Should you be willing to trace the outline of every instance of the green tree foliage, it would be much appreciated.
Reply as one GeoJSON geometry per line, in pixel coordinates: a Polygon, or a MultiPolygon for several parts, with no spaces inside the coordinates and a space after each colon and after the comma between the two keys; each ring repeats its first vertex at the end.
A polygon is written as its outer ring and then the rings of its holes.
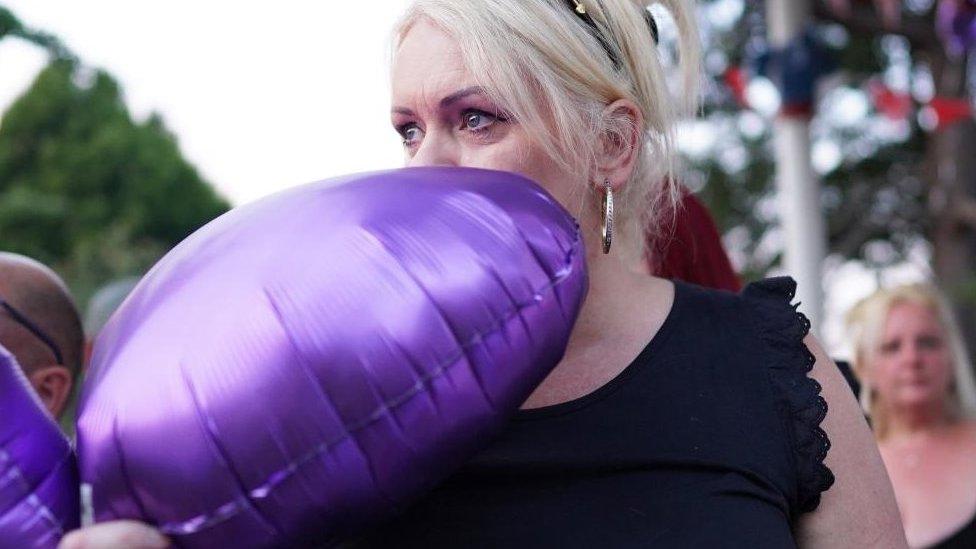
{"type": "Polygon", "coordinates": [[[16,16],[4,6],[0,5],[0,40],[7,36],[18,37],[48,50],[54,58],[69,60],[73,60],[74,56],[56,36],[45,32],[24,27],[16,16]]]}
{"type": "Polygon", "coordinates": [[[83,69],[70,60],[56,59],[40,73],[27,92],[4,114],[0,128],[0,248],[29,255],[56,268],[65,277],[82,302],[100,285],[119,276],[141,274],[170,248],[206,222],[228,210],[228,205],[181,155],[176,140],[156,115],[143,122],[135,122],[126,109],[119,86],[106,72],[83,69]]]}

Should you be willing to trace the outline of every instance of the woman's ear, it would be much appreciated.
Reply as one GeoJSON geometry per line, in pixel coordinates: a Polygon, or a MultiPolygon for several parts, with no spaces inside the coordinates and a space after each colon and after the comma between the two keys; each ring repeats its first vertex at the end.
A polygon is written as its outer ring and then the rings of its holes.
{"type": "Polygon", "coordinates": [[[600,135],[600,148],[597,153],[597,167],[601,180],[594,183],[602,187],[605,180],[609,180],[614,191],[619,191],[630,179],[637,165],[640,149],[643,143],[643,134],[644,120],[643,115],[635,103],[626,99],[620,99],[606,106],[603,113],[603,129],[600,135]]]}

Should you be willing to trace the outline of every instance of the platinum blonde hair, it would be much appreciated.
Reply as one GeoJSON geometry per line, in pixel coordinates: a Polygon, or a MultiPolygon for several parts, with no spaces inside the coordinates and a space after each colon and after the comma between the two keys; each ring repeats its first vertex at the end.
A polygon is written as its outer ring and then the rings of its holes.
{"type": "Polygon", "coordinates": [[[879,352],[889,312],[897,305],[909,303],[927,307],[935,313],[941,325],[952,360],[952,374],[946,410],[952,420],[976,415],[976,387],[969,357],[957,323],[948,304],[942,295],[933,286],[922,284],[909,284],[879,291],[858,303],[847,315],[847,324],[851,330],[854,346],[854,370],[862,382],[861,405],[871,417],[876,437],[882,439],[887,435],[888,419],[884,409],[879,405],[871,388],[867,370],[879,352]]]}
{"type": "MultiPolygon", "coordinates": [[[[637,105],[643,114],[642,141],[634,174],[615,198],[618,223],[643,252],[649,228],[655,228],[674,214],[681,193],[672,180],[675,123],[681,115],[693,112],[697,105],[700,47],[692,0],[581,0],[596,29],[586,24],[565,0],[416,0],[395,30],[394,45],[396,49],[417,20],[424,17],[456,39],[467,68],[491,97],[518,121],[530,136],[561,167],[571,173],[585,174],[588,181],[596,182],[596,160],[602,137],[631,136],[634,122],[628,117],[607,116],[606,106],[624,98],[637,105]],[[654,3],[668,9],[679,31],[678,55],[683,84],[678,101],[672,97],[658,48],[643,14],[654,3]],[[619,63],[615,63],[594,31],[598,33],[619,63]]],[[[580,209],[594,187],[580,188],[580,209]]]]}

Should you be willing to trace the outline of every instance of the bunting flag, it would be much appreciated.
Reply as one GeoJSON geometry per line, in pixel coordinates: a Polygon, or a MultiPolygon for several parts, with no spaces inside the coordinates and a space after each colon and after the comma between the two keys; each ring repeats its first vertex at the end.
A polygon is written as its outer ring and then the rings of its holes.
{"type": "Polygon", "coordinates": [[[941,97],[937,96],[931,100],[927,107],[923,110],[922,117],[928,121],[925,125],[931,127],[932,131],[937,132],[941,131],[958,122],[969,119],[973,116],[974,112],[972,103],[966,98],[955,98],[941,97]]]}
{"type": "MultiPolygon", "coordinates": [[[[864,3],[873,2],[876,10],[880,17],[885,28],[892,29],[898,28],[901,24],[901,0],[854,0],[858,3],[864,3]]],[[[842,17],[848,17],[851,13],[851,0],[826,0],[832,11],[842,17]]]]}
{"type": "Polygon", "coordinates": [[[868,93],[877,112],[889,120],[898,121],[906,120],[912,115],[913,105],[911,94],[904,92],[898,92],[891,89],[887,86],[879,79],[872,79],[868,84],[868,93]]]}
{"type": "Polygon", "coordinates": [[[968,50],[976,47],[976,0],[940,0],[937,13],[937,31],[948,52],[954,56],[961,56],[968,50]]]}
{"type": "Polygon", "coordinates": [[[730,91],[737,105],[741,108],[745,108],[749,107],[749,103],[747,99],[747,90],[748,80],[745,72],[740,66],[732,66],[727,69],[723,75],[723,80],[725,84],[730,91]]]}

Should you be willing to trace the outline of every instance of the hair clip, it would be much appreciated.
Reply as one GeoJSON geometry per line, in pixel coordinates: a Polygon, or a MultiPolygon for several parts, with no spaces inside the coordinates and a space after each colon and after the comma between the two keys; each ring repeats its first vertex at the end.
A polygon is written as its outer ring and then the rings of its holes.
{"type": "MultiPolygon", "coordinates": [[[[582,21],[590,30],[600,43],[615,67],[619,69],[621,65],[620,61],[609,41],[600,31],[594,20],[587,12],[586,6],[579,0],[570,0],[568,2],[582,21]]],[[[659,39],[659,31],[655,19],[649,10],[644,10],[643,14],[655,44],[657,46],[659,39]]]]}
{"type": "Polygon", "coordinates": [[[652,37],[654,41],[655,45],[659,44],[659,29],[655,19],[652,13],[648,10],[644,10],[644,14],[645,20],[649,26],[652,37]]]}
{"type": "MultiPolygon", "coordinates": [[[[583,2],[579,0],[568,0],[575,12],[586,25],[591,28],[610,53],[605,40],[600,34],[597,28],[596,24],[587,12],[587,8],[583,2]]],[[[659,28],[653,15],[648,9],[643,10],[644,19],[648,26],[655,45],[659,44],[659,28]]]]}

